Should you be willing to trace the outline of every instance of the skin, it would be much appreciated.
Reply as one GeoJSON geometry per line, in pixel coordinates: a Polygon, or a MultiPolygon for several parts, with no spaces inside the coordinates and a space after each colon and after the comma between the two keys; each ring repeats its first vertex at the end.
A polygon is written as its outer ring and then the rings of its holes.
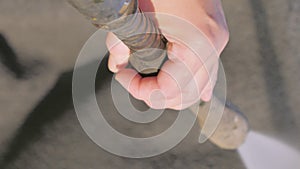
{"type": "MultiPolygon", "coordinates": [[[[153,109],[161,109],[166,108],[178,110],[184,109],[194,104],[200,99],[203,101],[209,101],[212,96],[212,92],[217,78],[218,62],[219,56],[228,42],[229,34],[220,0],[191,0],[187,1],[183,0],[139,0],[139,7],[144,12],[152,12],[169,14],[183,20],[199,30],[199,32],[183,31],[176,26],[171,25],[176,22],[166,23],[166,20],[161,20],[154,14],[148,14],[155,22],[169,42],[167,46],[168,57],[168,61],[163,65],[161,70],[156,77],[141,78],[135,70],[125,68],[128,63],[128,60],[130,51],[113,33],[109,33],[107,37],[107,46],[110,52],[109,63],[108,67],[112,72],[116,73],[116,80],[136,98],[142,100],[153,109]],[[204,46],[198,45],[195,50],[191,49],[188,45],[178,39],[176,35],[183,37],[197,37],[199,33],[206,38],[204,46]],[[207,54],[213,48],[216,55],[210,56],[207,54]]],[[[197,41],[197,39],[191,39],[188,41],[197,41]]]]}

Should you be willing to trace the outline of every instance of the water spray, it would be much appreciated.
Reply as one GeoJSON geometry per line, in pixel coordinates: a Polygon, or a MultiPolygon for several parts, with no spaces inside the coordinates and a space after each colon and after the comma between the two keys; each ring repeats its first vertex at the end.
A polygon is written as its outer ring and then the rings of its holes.
{"type": "Polygon", "coordinates": [[[128,46],[131,52],[131,55],[129,61],[132,67],[136,69],[139,72],[145,75],[148,74],[156,74],[166,58],[166,49],[165,51],[167,41],[165,37],[161,34],[160,30],[156,27],[152,20],[145,16],[139,9],[137,0],[69,0],[69,2],[92,22],[96,26],[102,29],[113,32],[118,38],[122,40],[124,44],[128,46]]]}

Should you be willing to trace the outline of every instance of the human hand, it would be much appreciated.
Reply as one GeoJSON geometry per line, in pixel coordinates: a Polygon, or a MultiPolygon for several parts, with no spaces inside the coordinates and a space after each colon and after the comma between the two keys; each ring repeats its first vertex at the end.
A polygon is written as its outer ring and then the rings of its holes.
{"type": "Polygon", "coordinates": [[[109,33],[107,39],[107,45],[110,52],[109,63],[109,69],[116,74],[116,80],[136,98],[142,100],[152,108],[157,109],[169,108],[171,109],[180,110],[188,107],[195,103],[200,99],[208,102],[211,98],[213,89],[217,78],[218,62],[218,57],[228,41],[228,31],[221,5],[220,0],[191,0],[187,1],[179,0],[140,0],[139,4],[142,11],[147,12],[156,12],[148,15],[152,17],[164,35],[168,40],[167,49],[168,55],[168,59],[164,64],[156,77],[150,77],[142,78],[135,70],[125,68],[128,63],[130,52],[127,46],[120,41],[114,34],[109,33]],[[158,16],[159,12],[174,16],[173,18],[190,24],[187,28],[183,28],[184,26],[175,20],[172,22],[162,19],[158,16]],[[191,42],[195,42],[194,45],[184,43],[180,38],[186,39],[191,42]],[[198,32],[188,31],[189,27],[197,28],[198,32]]]}

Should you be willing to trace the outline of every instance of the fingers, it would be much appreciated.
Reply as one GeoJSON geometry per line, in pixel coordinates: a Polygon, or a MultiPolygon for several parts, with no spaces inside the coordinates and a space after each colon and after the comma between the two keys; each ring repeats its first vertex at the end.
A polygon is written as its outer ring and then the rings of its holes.
{"type": "Polygon", "coordinates": [[[142,78],[135,70],[131,69],[121,69],[116,75],[116,80],[126,89],[127,89],[132,96],[138,99],[142,100],[149,106],[155,109],[164,109],[165,105],[164,100],[165,100],[164,96],[159,88],[157,81],[157,77],[152,77],[142,78]]]}
{"type": "Polygon", "coordinates": [[[212,96],[213,92],[217,79],[218,75],[219,59],[214,57],[211,57],[213,58],[207,60],[204,64],[207,72],[207,77],[206,83],[202,90],[201,99],[201,100],[206,102],[210,101],[210,100],[212,96]]]}
{"type": "Polygon", "coordinates": [[[181,95],[168,102],[168,105],[170,108],[178,110],[186,108],[192,105],[198,101],[205,95],[205,96],[206,97],[210,97],[204,94],[209,94],[209,92],[212,92],[213,87],[209,90],[205,90],[203,89],[208,89],[207,86],[209,79],[214,78],[216,77],[209,77],[213,74],[210,73],[213,66],[206,65],[210,67],[203,66],[194,76],[191,80],[188,85],[183,88],[181,92],[181,95]]]}
{"type": "Polygon", "coordinates": [[[184,47],[178,46],[173,44],[172,48],[169,49],[169,59],[163,66],[157,77],[142,78],[135,70],[129,69],[119,69],[115,79],[120,82],[122,86],[128,90],[135,98],[142,100],[152,108],[158,109],[169,108],[179,110],[187,107],[197,102],[200,98],[205,101],[210,100],[215,82],[218,63],[217,59],[213,57],[202,64],[194,53],[184,47]],[[185,57],[181,56],[186,53],[185,57]]]}
{"type": "Polygon", "coordinates": [[[194,73],[200,69],[202,65],[202,61],[201,58],[200,53],[196,53],[184,44],[183,44],[179,42],[171,42],[173,43],[168,43],[168,48],[167,46],[168,54],[168,58],[175,64],[184,64],[181,66],[183,66],[182,68],[188,69],[190,73],[194,73]]]}
{"type": "Polygon", "coordinates": [[[189,82],[193,77],[196,72],[201,68],[202,64],[202,63],[199,57],[195,54],[187,47],[178,43],[169,43],[168,46],[168,56],[169,60],[165,63],[161,69],[161,70],[158,75],[157,81],[160,88],[164,93],[166,98],[171,99],[169,98],[174,98],[189,82]]]}
{"type": "Polygon", "coordinates": [[[217,79],[218,65],[218,59],[217,59],[213,57],[205,62],[198,71],[194,74],[193,73],[193,78],[191,79],[187,85],[182,88],[179,87],[179,91],[175,93],[176,96],[172,98],[168,98],[166,101],[166,107],[169,108],[177,110],[181,110],[186,108],[194,104],[201,99],[204,101],[208,101],[211,99],[214,87],[217,79]]]}
{"type": "Polygon", "coordinates": [[[214,69],[213,71],[210,75],[207,83],[204,89],[203,90],[201,97],[201,100],[205,102],[207,102],[211,100],[213,93],[214,87],[215,87],[218,75],[218,63],[216,63],[215,67],[214,65],[214,69]]]}
{"type": "Polygon", "coordinates": [[[116,76],[116,80],[125,88],[136,98],[142,100],[149,106],[152,108],[157,109],[172,108],[170,109],[180,110],[184,109],[192,105],[197,102],[200,98],[204,101],[209,101],[211,98],[213,87],[215,84],[216,75],[214,72],[210,78],[209,74],[205,68],[203,68],[197,72],[194,77],[192,81],[184,88],[179,88],[179,91],[175,93],[173,98],[167,98],[164,89],[160,88],[160,87],[157,81],[159,79],[156,77],[151,77],[143,78],[135,71],[131,69],[123,69],[118,72],[116,76]]]}
{"type": "Polygon", "coordinates": [[[127,66],[130,54],[130,50],[129,49],[121,40],[116,37],[113,33],[109,32],[107,36],[106,44],[110,54],[108,62],[108,67],[110,70],[111,71],[115,73],[123,69],[127,66]]]}
{"type": "Polygon", "coordinates": [[[167,107],[169,105],[166,105],[167,100],[164,95],[157,82],[157,77],[152,77],[142,78],[135,70],[131,69],[121,69],[116,75],[116,80],[134,97],[138,99],[142,100],[150,107],[156,109],[163,109],[167,107]]]}

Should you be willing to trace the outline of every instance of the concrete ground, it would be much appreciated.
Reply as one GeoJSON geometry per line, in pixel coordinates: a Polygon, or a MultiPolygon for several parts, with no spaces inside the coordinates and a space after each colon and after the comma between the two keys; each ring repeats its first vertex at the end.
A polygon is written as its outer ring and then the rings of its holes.
{"type": "MultiPolygon", "coordinates": [[[[216,169],[244,169],[245,167],[236,151],[228,151],[220,150],[209,142],[199,145],[197,139],[199,132],[198,125],[194,126],[189,135],[176,147],[170,151],[159,156],[141,160],[121,158],[108,153],[94,144],[83,131],[76,117],[71,99],[71,72],[81,47],[88,38],[96,29],[70,6],[66,2],[59,0],[46,1],[22,0],[1,0],[0,5],[0,130],[0,157],[2,162],[0,168],[23,169],[90,169],[107,168],[111,169],[120,168],[149,168],[157,169],[161,168],[216,169]]],[[[227,80],[227,98],[237,105],[248,117],[252,130],[277,138],[300,150],[300,77],[299,73],[300,61],[300,2],[296,0],[283,1],[279,0],[232,0],[223,2],[223,4],[231,34],[231,41],[223,53],[222,58],[227,80]]],[[[110,120],[119,127],[126,126],[129,132],[135,128],[131,124],[114,122],[114,117],[107,115],[110,120]]],[[[108,89],[108,84],[100,81],[103,85],[98,92],[98,97],[108,89]]],[[[164,115],[161,122],[169,122],[174,119],[173,115],[164,115]]],[[[150,126],[150,130],[160,128],[159,123],[158,126],[150,126]]]]}

